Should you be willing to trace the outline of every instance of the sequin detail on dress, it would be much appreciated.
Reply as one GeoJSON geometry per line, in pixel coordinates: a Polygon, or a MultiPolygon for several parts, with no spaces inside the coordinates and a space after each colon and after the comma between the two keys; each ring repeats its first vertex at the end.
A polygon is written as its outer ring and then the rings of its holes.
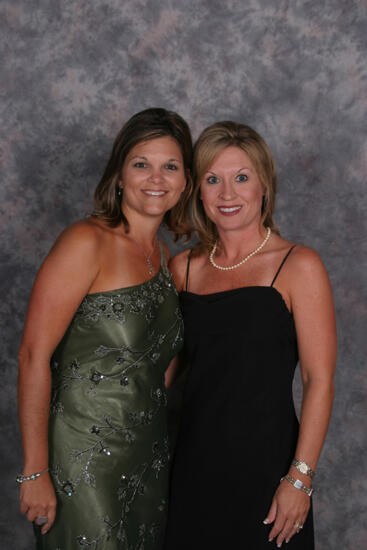
{"type": "Polygon", "coordinates": [[[171,359],[178,353],[183,341],[183,328],[177,293],[164,262],[159,272],[150,280],[134,287],[86,295],[52,358],[53,389],[52,393],[49,438],[50,448],[50,467],[58,501],[57,517],[54,525],[46,536],[37,536],[38,549],[49,550],[153,550],[165,518],[167,498],[169,453],[166,414],[167,399],[164,384],[164,373],[171,359]]]}

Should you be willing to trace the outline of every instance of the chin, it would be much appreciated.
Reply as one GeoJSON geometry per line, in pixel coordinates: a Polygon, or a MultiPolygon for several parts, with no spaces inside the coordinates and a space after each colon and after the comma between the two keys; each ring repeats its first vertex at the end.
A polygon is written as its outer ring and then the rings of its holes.
{"type": "Polygon", "coordinates": [[[165,214],[171,207],[164,208],[160,207],[162,208],[149,208],[144,210],[144,214],[148,216],[150,216],[159,217],[159,216],[163,217],[165,214]]]}
{"type": "Polygon", "coordinates": [[[216,220],[212,220],[216,227],[222,229],[239,229],[244,228],[246,227],[246,223],[241,220],[236,220],[232,218],[228,218],[226,219],[216,220]]]}

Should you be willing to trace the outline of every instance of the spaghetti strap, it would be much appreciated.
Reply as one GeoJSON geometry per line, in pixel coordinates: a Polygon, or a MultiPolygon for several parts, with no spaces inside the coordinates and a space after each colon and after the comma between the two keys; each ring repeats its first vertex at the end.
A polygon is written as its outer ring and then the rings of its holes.
{"type": "Polygon", "coordinates": [[[190,264],[192,252],[193,249],[190,249],[190,251],[188,255],[187,263],[186,274],[186,279],[185,290],[187,293],[188,289],[189,275],[190,264]]]}
{"type": "Polygon", "coordinates": [[[292,251],[295,247],[297,245],[293,245],[288,251],[282,261],[271,283],[270,287],[272,287],[274,284],[284,264],[292,251]]]}
{"type": "Polygon", "coordinates": [[[169,273],[167,262],[163,245],[159,239],[158,241],[160,252],[160,265],[165,275],[168,275],[169,273]]]}

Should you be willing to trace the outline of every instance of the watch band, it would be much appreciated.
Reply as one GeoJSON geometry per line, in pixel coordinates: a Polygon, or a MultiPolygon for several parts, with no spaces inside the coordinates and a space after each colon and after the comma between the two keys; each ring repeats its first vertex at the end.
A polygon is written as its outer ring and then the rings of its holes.
{"type": "Polygon", "coordinates": [[[295,458],[292,462],[292,465],[295,466],[298,471],[303,474],[306,475],[312,479],[314,477],[315,473],[305,461],[301,460],[299,460],[295,458]]]}
{"type": "Polygon", "coordinates": [[[282,477],[280,481],[286,480],[294,487],[298,490],[300,490],[307,494],[310,498],[314,490],[312,487],[307,487],[301,480],[293,478],[293,477],[288,474],[286,476],[282,477]]]}

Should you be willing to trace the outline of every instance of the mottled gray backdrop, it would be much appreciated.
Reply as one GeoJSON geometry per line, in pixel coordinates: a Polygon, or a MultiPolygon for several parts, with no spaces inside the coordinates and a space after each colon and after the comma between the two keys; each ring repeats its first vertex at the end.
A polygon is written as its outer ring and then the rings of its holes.
{"type": "Polygon", "coordinates": [[[1,166],[1,374],[1,549],[29,550],[33,548],[31,526],[18,514],[18,490],[13,479],[21,467],[21,454],[16,412],[16,357],[29,293],[37,267],[64,226],[90,212],[93,190],[100,177],[115,135],[123,122],[135,112],[152,105],[177,110],[190,122],[195,138],[204,127],[220,119],[233,119],[253,125],[266,139],[275,155],[279,173],[279,193],[276,219],[285,237],[315,247],[321,254],[330,273],[336,301],[340,345],[334,414],[316,479],[315,510],[317,550],[367,550],[366,412],[367,377],[365,373],[367,314],[365,275],[367,269],[366,206],[366,71],[367,0],[203,0],[76,0],[2,0],[0,6],[1,92],[0,154],[1,166]]]}

